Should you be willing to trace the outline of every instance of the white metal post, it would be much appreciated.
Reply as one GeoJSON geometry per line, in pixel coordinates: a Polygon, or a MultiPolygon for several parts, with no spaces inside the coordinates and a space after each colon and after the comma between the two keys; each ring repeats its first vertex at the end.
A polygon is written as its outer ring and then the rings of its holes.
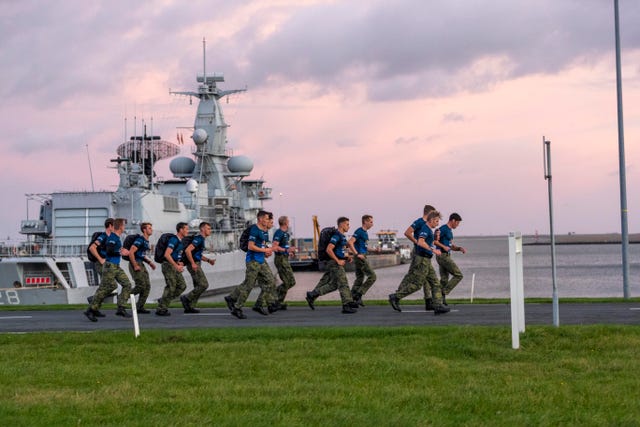
{"type": "Polygon", "coordinates": [[[134,335],[136,338],[140,335],[140,331],[136,304],[135,295],[131,294],[130,297],[132,313],[132,315],[134,326],[134,335]]]}
{"type": "Polygon", "coordinates": [[[524,301],[523,278],[522,245],[522,237],[520,232],[511,232],[509,235],[509,250],[510,272],[511,308],[512,338],[512,348],[517,349],[520,347],[518,334],[525,331],[524,301]]]}

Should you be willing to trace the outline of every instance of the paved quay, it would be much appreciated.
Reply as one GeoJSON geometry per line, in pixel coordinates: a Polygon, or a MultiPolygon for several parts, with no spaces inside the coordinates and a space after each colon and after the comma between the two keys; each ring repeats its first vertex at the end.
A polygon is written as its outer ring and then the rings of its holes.
{"type": "MultiPolygon", "coordinates": [[[[402,313],[396,312],[387,305],[372,305],[362,308],[355,314],[341,314],[340,306],[317,306],[315,311],[305,306],[296,306],[265,317],[251,310],[251,306],[243,308],[248,319],[241,320],[231,316],[227,308],[203,308],[200,314],[184,314],[182,309],[172,308],[170,317],[159,317],[154,314],[139,314],[140,330],[163,329],[171,330],[195,328],[264,327],[317,327],[372,326],[396,327],[401,326],[444,326],[448,325],[491,326],[510,326],[510,306],[506,304],[461,304],[451,306],[452,310],[448,314],[436,316],[431,312],[425,312],[422,305],[402,305],[402,313]]],[[[40,311],[0,311],[0,333],[54,332],[116,330],[133,330],[133,319],[125,319],[115,315],[115,310],[102,310],[107,316],[94,323],[85,318],[81,309],[74,310],[40,311]]],[[[560,304],[560,325],[607,324],[640,325],[640,303],[572,303],[560,304]]],[[[553,325],[552,304],[525,304],[525,325],[553,325]]]]}

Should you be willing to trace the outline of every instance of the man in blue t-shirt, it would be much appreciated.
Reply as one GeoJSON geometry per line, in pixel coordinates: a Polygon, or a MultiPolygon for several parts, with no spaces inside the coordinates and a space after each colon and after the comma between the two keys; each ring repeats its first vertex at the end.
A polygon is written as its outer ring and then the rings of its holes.
{"type": "Polygon", "coordinates": [[[204,256],[203,252],[205,248],[205,239],[211,235],[211,225],[207,222],[202,222],[199,226],[199,234],[193,237],[192,241],[187,245],[184,251],[186,258],[186,266],[192,278],[193,284],[193,290],[189,293],[180,297],[185,313],[200,313],[195,307],[200,296],[209,286],[208,280],[202,270],[201,263],[203,261],[211,265],[215,265],[215,259],[210,257],[204,256]]]}
{"type": "Polygon", "coordinates": [[[434,244],[435,236],[432,230],[438,226],[440,218],[440,212],[433,210],[427,216],[426,223],[419,232],[416,251],[412,267],[403,279],[395,293],[389,295],[389,301],[393,309],[400,312],[399,300],[417,291],[425,284],[431,287],[432,293],[434,314],[438,315],[449,312],[449,308],[443,305],[441,299],[440,285],[431,262],[433,254],[439,255],[441,253],[434,244]]]}
{"type": "Polygon", "coordinates": [[[326,271],[318,283],[313,291],[307,292],[306,296],[306,300],[310,308],[315,310],[315,299],[332,291],[338,290],[340,294],[342,302],[342,313],[347,314],[356,313],[358,305],[353,300],[344,268],[345,262],[351,262],[350,256],[344,252],[347,245],[347,240],[345,233],[350,229],[349,218],[345,217],[339,217],[337,221],[337,229],[326,248],[326,252],[329,258],[326,264],[326,271]]]}
{"type": "Polygon", "coordinates": [[[439,266],[440,280],[443,304],[447,306],[446,297],[463,278],[461,271],[451,256],[451,251],[458,251],[465,255],[466,251],[465,248],[455,245],[453,241],[453,230],[457,228],[462,220],[461,216],[457,213],[452,213],[449,217],[448,222],[440,227],[440,238],[435,243],[441,250],[441,254],[435,258],[439,266]],[[448,276],[452,276],[451,280],[448,276]]]}
{"type": "Polygon", "coordinates": [[[242,308],[250,292],[256,285],[260,286],[263,294],[262,300],[266,300],[267,308],[261,305],[261,298],[258,298],[253,310],[265,316],[278,310],[275,295],[275,279],[265,259],[273,254],[273,250],[269,245],[269,230],[273,222],[273,213],[261,210],[257,215],[257,223],[251,227],[248,245],[248,250],[245,257],[246,267],[245,280],[228,295],[225,300],[232,315],[240,319],[245,319],[246,315],[242,312],[242,308]]]}
{"type": "MultiPolygon", "coordinates": [[[[423,216],[415,220],[407,229],[404,234],[414,245],[413,257],[407,275],[413,275],[416,268],[420,268],[420,264],[422,263],[422,259],[416,257],[415,255],[419,252],[417,244],[420,232],[426,223],[428,214],[436,209],[433,206],[426,204],[423,209],[423,216]]],[[[433,310],[432,293],[431,288],[426,281],[423,284],[423,291],[425,302],[425,309],[429,311],[433,310]]],[[[436,234],[436,241],[438,237],[436,234]]]]}
{"type": "MultiPolygon", "coordinates": [[[[288,306],[284,303],[288,290],[292,288],[296,283],[292,268],[289,262],[289,256],[295,252],[295,248],[290,245],[289,220],[288,216],[280,216],[278,220],[279,227],[275,232],[273,236],[273,243],[274,263],[282,283],[275,288],[277,306],[278,310],[286,310],[288,306]]],[[[256,303],[260,306],[265,305],[264,296],[264,292],[261,292],[256,303]]]]}
{"type": "Polygon", "coordinates": [[[153,232],[152,224],[148,222],[144,222],[140,224],[141,234],[136,237],[131,246],[128,257],[129,261],[129,272],[134,280],[135,286],[131,291],[131,294],[139,296],[136,304],[138,314],[139,313],[147,314],[151,312],[144,307],[144,306],[149,295],[151,286],[149,274],[146,268],[145,263],[155,270],[156,266],[152,259],[147,256],[147,253],[150,248],[149,243],[149,239],[153,232]]]}
{"type": "Polygon", "coordinates": [[[131,289],[130,281],[120,266],[121,256],[127,256],[129,251],[123,248],[120,236],[124,230],[125,224],[125,219],[121,218],[114,219],[113,230],[107,238],[104,245],[106,258],[98,258],[98,262],[102,265],[102,281],[95,293],[88,308],[84,313],[87,318],[93,322],[96,322],[98,317],[105,317],[99,310],[104,299],[114,291],[120,283],[121,289],[117,299],[117,308],[116,315],[124,317],[132,317],[126,312],[125,305],[129,297],[131,289]]]}
{"type": "MultiPolygon", "coordinates": [[[[97,272],[100,277],[102,274],[102,267],[103,263],[99,260],[106,258],[106,254],[105,250],[106,246],[106,240],[113,231],[114,227],[114,218],[107,218],[104,223],[104,227],[105,229],[103,233],[99,235],[89,248],[89,250],[97,260],[94,264],[97,272]]],[[[91,297],[89,297],[89,303],[91,303],[91,297]]]]}
{"type": "Polygon", "coordinates": [[[177,233],[169,238],[164,255],[164,259],[161,269],[166,283],[162,297],[157,301],[156,315],[161,316],[170,316],[169,305],[173,299],[177,298],[186,288],[186,283],[182,274],[184,270],[184,265],[182,259],[183,251],[182,240],[188,235],[189,229],[188,224],[180,221],[176,226],[177,233]]]}
{"type": "Polygon", "coordinates": [[[351,252],[355,254],[355,280],[351,291],[353,299],[358,305],[364,307],[362,297],[370,288],[376,280],[376,275],[368,262],[367,257],[368,250],[367,243],[369,239],[367,231],[373,227],[373,217],[370,215],[362,215],[362,226],[357,229],[349,240],[348,243],[351,252]]]}

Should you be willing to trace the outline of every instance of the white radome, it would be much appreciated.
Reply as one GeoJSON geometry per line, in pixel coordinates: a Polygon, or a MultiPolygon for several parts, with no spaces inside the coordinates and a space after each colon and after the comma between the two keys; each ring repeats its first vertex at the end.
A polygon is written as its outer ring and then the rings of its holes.
{"type": "Polygon", "coordinates": [[[235,173],[247,173],[251,172],[254,166],[252,161],[249,157],[242,155],[238,155],[240,156],[235,156],[230,158],[227,162],[227,166],[230,172],[235,173]]]}
{"type": "Polygon", "coordinates": [[[194,131],[192,138],[196,144],[201,144],[205,142],[207,140],[208,136],[207,132],[203,129],[199,128],[194,131]]]}

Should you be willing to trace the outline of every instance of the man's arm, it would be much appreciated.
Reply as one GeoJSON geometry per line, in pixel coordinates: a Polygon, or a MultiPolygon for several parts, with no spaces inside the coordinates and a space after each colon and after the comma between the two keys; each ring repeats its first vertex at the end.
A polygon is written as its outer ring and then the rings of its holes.
{"type": "Polygon", "coordinates": [[[197,270],[198,267],[193,257],[192,252],[195,248],[195,246],[191,243],[190,243],[185,250],[184,253],[193,270],[197,270]]]}
{"type": "Polygon", "coordinates": [[[418,240],[418,241],[417,245],[423,248],[432,252],[436,255],[441,255],[441,251],[436,248],[431,248],[433,247],[428,246],[424,238],[422,237],[421,236],[418,240]]]}
{"type": "Polygon", "coordinates": [[[165,250],[164,258],[179,272],[183,272],[183,266],[175,262],[175,261],[172,257],[173,249],[169,247],[165,250]]]}
{"type": "Polygon", "coordinates": [[[139,271],[140,270],[140,266],[138,264],[135,259],[135,253],[137,252],[138,248],[137,246],[133,245],[132,245],[129,251],[129,260],[135,271],[139,271]]]}
{"type": "Polygon", "coordinates": [[[417,240],[415,239],[414,234],[415,231],[413,227],[411,226],[409,226],[405,232],[404,234],[406,238],[410,240],[412,243],[417,244],[417,240]]]}
{"type": "Polygon", "coordinates": [[[338,263],[338,265],[343,266],[345,265],[345,261],[338,258],[337,257],[334,252],[335,245],[333,243],[329,243],[327,246],[326,251],[328,256],[332,259],[338,263]]]}
{"type": "Polygon", "coordinates": [[[100,256],[100,255],[97,248],[98,247],[98,243],[96,240],[89,248],[89,250],[94,256],[98,261],[100,264],[104,264],[106,260],[100,256]]]}
{"type": "Polygon", "coordinates": [[[266,256],[270,256],[274,250],[270,247],[262,248],[256,245],[254,241],[250,240],[249,239],[248,245],[248,249],[254,252],[261,252],[265,253],[266,256]]]}

